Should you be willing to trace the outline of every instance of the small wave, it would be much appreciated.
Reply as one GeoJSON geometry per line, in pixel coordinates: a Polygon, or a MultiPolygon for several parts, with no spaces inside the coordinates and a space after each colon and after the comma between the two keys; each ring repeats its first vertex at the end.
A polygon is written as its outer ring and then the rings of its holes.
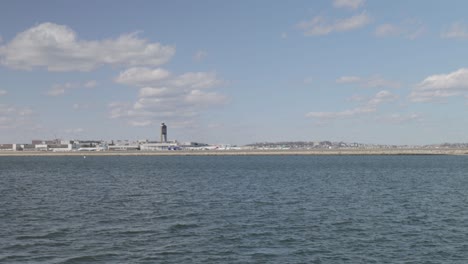
{"type": "Polygon", "coordinates": [[[12,261],[16,261],[23,260],[28,257],[25,255],[9,255],[5,256],[0,256],[0,262],[3,263],[7,263],[12,261]],[[6,262],[7,261],[9,262],[6,262]]]}
{"type": "Polygon", "coordinates": [[[260,232],[253,232],[245,234],[248,237],[265,237],[272,236],[272,238],[275,234],[273,232],[269,232],[269,231],[264,232],[258,231],[260,232]]]}
{"type": "Polygon", "coordinates": [[[87,255],[81,256],[77,256],[66,259],[62,262],[60,262],[64,264],[83,263],[91,263],[97,261],[103,260],[107,260],[111,257],[119,256],[117,254],[113,254],[109,253],[107,254],[87,255]]]}
{"type": "Polygon", "coordinates": [[[276,257],[280,255],[280,253],[278,250],[274,249],[260,249],[255,252],[251,253],[250,256],[255,259],[268,259],[276,257]]]}
{"type": "Polygon", "coordinates": [[[175,231],[187,229],[195,228],[199,227],[199,225],[192,223],[178,223],[171,225],[169,228],[170,231],[175,231]]]}
{"type": "Polygon", "coordinates": [[[180,251],[164,251],[156,253],[156,254],[163,256],[173,255],[177,255],[184,254],[184,252],[180,251]]]}
{"type": "Polygon", "coordinates": [[[23,250],[34,247],[39,246],[55,247],[59,247],[68,246],[69,244],[70,243],[60,242],[50,242],[42,240],[39,240],[35,242],[19,243],[12,244],[4,248],[7,250],[23,250]]]}
{"type": "Polygon", "coordinates": [[[294,238],[282,238],[284,239],[280,239],[279,242],[281,244],[293,244],[298,242],[298,239],[294,238]]]}
{"type": "Polygon", "coordinates": [[[150,233],[154,233],[154,230],[148,229],[129,229],[131,230],[126,230],[119,232],[120,234],[127,235],[145,234],[150,233]]]}
{"type": "Polygon", "coordinates": [[[23,235],[16,236],[16,239],[18,240],[22,240],[41,239],[47,239],[59,237],[67,234],[67,230],[65,229],[61,230],[57,230],[43,234],[39,234],[23,235]]]}

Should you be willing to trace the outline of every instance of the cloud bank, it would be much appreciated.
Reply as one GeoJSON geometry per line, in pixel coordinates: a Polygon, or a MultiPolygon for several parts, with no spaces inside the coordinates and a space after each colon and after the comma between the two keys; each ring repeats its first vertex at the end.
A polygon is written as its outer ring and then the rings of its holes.
{"type": "Polygon", "coordinates": [[[110,117],[124,119],[129,124],[133,126],[148,126],[159,122],[163,120],[170,120],[174,123],[186,124],[187,120],[192,120],[199,115],[201,111],[209,107],[226,103],[227,96],[211,90],[223,84],[223,81],[219,79],[215,73],[211,72],[190,72],[179,75],[175,75],[163,69],[140,68],[130,68],[120,73],[115,82],[135,87],[139,89],[137,101],[133,102],[114,102],[109,105],[110,117]]]}
{"type": "Polygon", "coordinates": [[[363,114],[367,114],[372,113],[377,111],[377,107],[382,104],[392,102],[398,99],[398,96],[386,90],[382,90],[376,94],[366,102],[360,106],[352,109],[342,111],[334,112],[310,112],[306,114],[306,117],[316,118],[324,120],[328,119],[347,118],[359,116],[363,114]]]}
{"type": "Polygon", "coordinates": [[[11,105],[4,104],[0,104],[0,129],[14,129],[19,128],[25,125],[31,124],[31,117],[33,112],[30,108],[24,107],[18,107],[11,105]]]}
{"type": "Polygon", "coordinates": [[[458,70],[447,74],[441,74],[433,75],[429,76],[419,83],[413,90],[409,96],[409,99],[414,102],[426,102],[438,100],[449,97],[463,95],[468,93],[468,68],[462,68],[458,70]]]}
{"type": "Polygon", "coordinates": [[[175,53],[175,47],[171,46],[166,46],[159,43],[152,43],[145,39],[139,38],[137,33],[123,34],[115,39],[93,40],[81,40],[72,29],[64,25],[60,25],[52,23],[42,23],[17,34],[11,41],[0,47],[0,63],[9,68],[30,70],[37,67],[41,68],[45,68],[50,71],[89,71],[103,65],[150,66],[158,66],[167,62],[175,53]]]}

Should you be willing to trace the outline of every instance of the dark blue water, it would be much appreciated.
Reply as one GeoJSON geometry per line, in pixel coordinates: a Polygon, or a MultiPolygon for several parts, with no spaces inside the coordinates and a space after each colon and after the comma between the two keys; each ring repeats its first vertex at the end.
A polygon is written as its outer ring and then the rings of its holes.
{"type": "Polygon", "coordinates": [[[468,156],[336,156],[156,157],[89,157],[85,160],[81,157],[0,157],[0,263],[468,263],[468,156]]]}

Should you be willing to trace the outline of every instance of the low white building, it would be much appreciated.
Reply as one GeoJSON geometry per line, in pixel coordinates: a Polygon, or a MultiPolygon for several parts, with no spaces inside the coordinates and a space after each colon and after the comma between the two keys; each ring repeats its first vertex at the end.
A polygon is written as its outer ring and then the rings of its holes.
{"type": "Polygon", "coordinates": [[[55,152],[63,152],[72,151],[73,149],[73,144],[61,144],[59,145],[50,146],[49,144],[49,149],[55,152]]]}
{"type": "Polygon", "coordinates": [[[0,151],[9,151],[16,150],[16,144],[0,144],[0,151]]]}
{"type": "Polygon", "coordinates": [[[140,144],[140,150],[143,151],[154,151],[173,150],[179,150],[181,149],[178,143],[179,142],[150,142],[146,143],[140,144]]]}
{"type": "Polygon", "coordinates": [[[131,144],[133,145],[109,145],[107,146],[107,150],[112,151],[131,151],[138,150],[140,149],[140,145],[136,144],[131,144]]]}
{"type": "Polygon", "coordinates": [[[48,145],[46,144],[36,144],[35,146],[35,150],[44,151],[48,151],[48,145]]]}

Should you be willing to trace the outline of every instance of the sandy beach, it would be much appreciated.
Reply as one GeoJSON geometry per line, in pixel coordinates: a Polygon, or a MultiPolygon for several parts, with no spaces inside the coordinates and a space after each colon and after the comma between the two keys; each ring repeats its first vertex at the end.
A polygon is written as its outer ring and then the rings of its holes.
{"type": "Polygon", "coordinates": [[[110,151],[88,152],[81,151],[79,152],[52,152],[30,151],[0,151],[0,156],[232,156],[255,155],[468,155],[468,149],[318,149],[316,150],[208,150],[186,151],[153,151],[149,152],[141,151],[110,151]]]}

